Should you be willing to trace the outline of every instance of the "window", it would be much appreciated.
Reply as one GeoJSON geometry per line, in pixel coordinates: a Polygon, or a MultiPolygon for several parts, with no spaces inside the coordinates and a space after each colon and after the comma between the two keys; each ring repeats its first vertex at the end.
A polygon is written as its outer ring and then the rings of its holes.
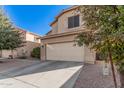
{"type": "Polygon", "coordinates": [[[72,28],[80,26],[79,25],[79,15],[75,16],[73,16],[68,18],[68,28],[72,28]]]}
{"type": "Polygon", "coordinates": [[[36,37],[34,37],[34,42],[38,42],[39,39],[36,37]]]}

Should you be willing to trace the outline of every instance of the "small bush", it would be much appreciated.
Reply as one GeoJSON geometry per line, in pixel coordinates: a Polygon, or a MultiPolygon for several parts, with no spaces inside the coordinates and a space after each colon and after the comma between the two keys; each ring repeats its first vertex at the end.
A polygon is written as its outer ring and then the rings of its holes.
{"type": "Polygon", "coordinates": [[[31,53],[31,57],[38,58],[40,58],[40,47],[36,47],[36,49],[35,47],[31,53]]]}

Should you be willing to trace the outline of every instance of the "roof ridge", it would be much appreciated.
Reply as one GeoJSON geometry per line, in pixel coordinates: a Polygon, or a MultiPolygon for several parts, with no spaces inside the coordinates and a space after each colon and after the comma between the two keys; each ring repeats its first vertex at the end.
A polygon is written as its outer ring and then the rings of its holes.
{"type": "Polygon", "coordinates": [[[31,32],[27,30],[20,27],[15,26],[17,27],[16,28],[24,31],[28,33],[30,33],[38,36],[40,37],[42,36],[33,32],[31,32]]]}

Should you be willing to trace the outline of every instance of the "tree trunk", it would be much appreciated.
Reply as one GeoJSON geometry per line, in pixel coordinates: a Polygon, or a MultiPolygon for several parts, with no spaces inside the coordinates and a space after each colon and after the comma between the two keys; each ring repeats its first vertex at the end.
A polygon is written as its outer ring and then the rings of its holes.
{"type": "Polygon", "coordinates": [[[0,57],[2,57],[2,50],[0,50],[0,57]]]}
{"type": "Polygon", "coordinates": [[[10,51],[12,52],[12,56],[11,59],[15,58],[13,56],[13,49],[10,51]]]}
{"type": "Polygon", "coordinates": [[[109,57],[111,66],[113,78],[114,83],[115,87],[116,89],[117,87],[117,83],[115,73],[114,65],[113,64],[112,57],[110,49],[109,50],[109,57]]]}

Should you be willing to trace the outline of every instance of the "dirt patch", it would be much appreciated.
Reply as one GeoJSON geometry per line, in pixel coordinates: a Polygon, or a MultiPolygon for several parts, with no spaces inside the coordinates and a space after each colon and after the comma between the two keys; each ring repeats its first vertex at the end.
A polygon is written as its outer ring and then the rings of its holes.
{"type": "MultiPolygon", "coordinates": [[[[84,66],[76,82],[74,87],[77,88],[114,88],[114,84],[112,76],[111,69],[110,70],[110,74],[108,76],[104,76],[102,70],[103,72],[102,64],[91,64],[93,65],[89,64],[88,64],[84,65],[84,66]]],[[[120,86],[119,76],[116,70],[116,75],[118,86],[119,88],[120,86]]]]}

